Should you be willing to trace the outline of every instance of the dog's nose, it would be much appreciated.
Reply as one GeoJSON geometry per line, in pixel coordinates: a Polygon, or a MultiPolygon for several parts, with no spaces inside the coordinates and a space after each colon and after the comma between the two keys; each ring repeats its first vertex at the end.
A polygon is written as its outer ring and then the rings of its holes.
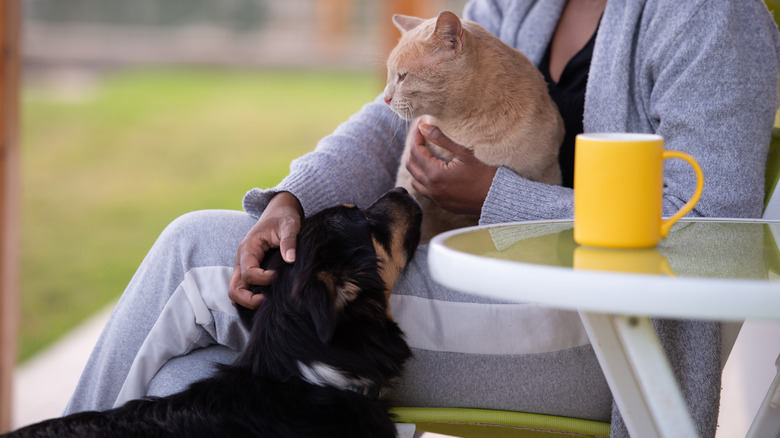
{"type": "Polygon", "coordinates": [[[392,190],[395,192],[397,192],[403,194],[408,194],[408,190],[403,187],[397,187],[392,190]]]}

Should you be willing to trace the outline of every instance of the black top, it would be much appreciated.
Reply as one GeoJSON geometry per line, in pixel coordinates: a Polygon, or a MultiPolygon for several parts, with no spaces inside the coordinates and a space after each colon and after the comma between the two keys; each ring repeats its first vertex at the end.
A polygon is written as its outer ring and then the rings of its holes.
{"type": "Polygon", "coordinates": [[[583,121],[585,94],[588,75],[597,31],[594,33],[582,49],[570,59],[564,68],[557,84],[552,80],[549,70],[551,44],[547,49],[540,65],[540,70],[548,84],[549,93],[552,99],[556,104],[563,119],[565,128],[565,136],[559,152],[559,162],[562,173],[562,186],[573,188],[574,158],[575,135],[583,132],[583,121]]]}

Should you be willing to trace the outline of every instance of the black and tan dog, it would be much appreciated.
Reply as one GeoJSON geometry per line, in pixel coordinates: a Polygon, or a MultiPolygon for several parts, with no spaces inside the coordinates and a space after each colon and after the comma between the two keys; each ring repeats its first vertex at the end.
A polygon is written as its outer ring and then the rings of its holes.
{"type": "Polygon", "coordinates": [[[182,392],[163,398],[133,400],[121,407],[103,412],[84,412],[36,424],[11,433],[10,437],[219,437],[388,437],[394,437],[396,432],[384,404],[371,395],[400,373],[403,363],[411,354],[400,329],[389,317],[387,298],[397,277],[413,254],[419,239],[421,214],[416,202],[400,188],[386,194],[365,211],[349,205],[327,209],[304,220],[297,243],[297,261],[289,266],[276,251],[265,256],[264,267],[278,272],[273,284],[256,291],[266,296],[257,312],[241,311],[246,324],[251,324],[251,336],[245,350],[232,365],[220,367],[212,377],[196,382],[182,392]]]}

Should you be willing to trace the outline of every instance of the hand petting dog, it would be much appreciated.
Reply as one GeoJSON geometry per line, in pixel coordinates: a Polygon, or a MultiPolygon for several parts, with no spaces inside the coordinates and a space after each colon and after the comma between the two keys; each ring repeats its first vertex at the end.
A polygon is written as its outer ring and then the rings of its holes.
{"type": "Polygon", "coordinates": [[[279,248],[286,262],[293,263],[296,257],[296,239],[300,230],[303,213],[302,207],[296,197],[288,192],[281,192],[273,197],[256,224],[252,228],[240,244],[238,248],[230,281],[228,295],[233,303],[249,309],[256,309],[261,303],[264,295],[251,293],[250,285],[269,285],[276,274],[272,271],[262,269],[260,265],[266,253],[273,248],[279,248]]]}
{"type": "MultiPolygon", "coordinates": [[[[296,246],[295,261],[292,265],[272,243],[285,241],[285,237],[271,233],[250,239],[248,252],[258,251],[263,265],[241,267],[270,280],[266,273],[273,272],[271,284],[247,286],[242,278],[235,279],[237,287],[250,294],[264,297],[256,311],[237,305],[238,312],[250,333],[248,343],[233,364],[216,367],[214,376],[195,382],[183,391],[166,397],[131,400],[122,406],[108,411],[82,412],[28,426],[2,437],[190,437],[249,436],[263,438],[395,438],[396,430],[388,412],[388,404],[378,399],[379,391],[401,373],[402,365],[412,355],[399,326],[391,319],[387,302],[394,283],[413,255],[419,241],[422,211],[416,201],[401,188],[388,193],[365,210],[349,205],[332,207],[299,221],[300,231],[292,244],[296,246]]],[[[280,205],[281,215],[264,218],[277,224],[269,229],[294,229],[297,225],[284,222],[292,213],[280,205]]],[[[259,304],[261,300],[249,298],[248,303],[259,304]]],[[[243,291],[235,300],[244,301],[243,291]]]]}

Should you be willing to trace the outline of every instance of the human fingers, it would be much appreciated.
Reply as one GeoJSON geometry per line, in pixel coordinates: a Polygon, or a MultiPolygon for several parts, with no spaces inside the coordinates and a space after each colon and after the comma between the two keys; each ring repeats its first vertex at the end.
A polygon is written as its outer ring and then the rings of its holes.
{"type": "Polygon", "coordinates": [[[257,309],[264,299],[264,295],[255,293],[249,289],[248,285],[241,280],[240,270],[234,269],[230,280],[230,284],[228,292],[228,297],[234,305],[240,305],[248,309],[253,310],[257,309]]]}
{"type": "Polygon", "coordinates": [[[238,261],[234,269],[241,276],[241,280],[248,285],[261,285],[266,286],[271,284],[275,276],[274,271],[264,269],[259,266],[266,252],[262,251],[255,252],[249,246],[239,250],[237,257],[238,261]]]}
{"type": "Polygon", "coordinates": [[[471,150],[455,142],[442,132],[440,128],[430,124],[420,123],[417,130],[423,138],[440,147],[452,153],[459,158],[473,158],[473,154],[471,150]]]}
{"type": "Polygon", "coordinates": [[[431,166],[428,162],[430,159],[436,160],[424,145],[411,145],[410,152],[406,164],[406,168],[411,177],[411,183],[414,190],[419,194],[430,199],[430,193],[428,188],[430,171],[425,169],[431,166]]]}
{"type": "Polygon", "coordinates": [[[278,232],[279,236],[279,246],[283,259],[288,263],[294,263],[296,256],[296,250],[297,236],[300,230],[300,220],[289,220],[280,223],[278,232]]]}
{"type": "Polygon", "coordinates": [[[412,186],[421,193],[446,210],[461,214],[479,214],[495,175],[497,169],[483,163],[476,158],[471,150],[458,144],[444,134],[439,128],[432,125],[420,123],[417,128],[424,140],[450,151],[455,156],[447,162],[435,158],[426,147],[417,147],[416,143],[410,152],[411,172],[413,177],[412,186]]]}

